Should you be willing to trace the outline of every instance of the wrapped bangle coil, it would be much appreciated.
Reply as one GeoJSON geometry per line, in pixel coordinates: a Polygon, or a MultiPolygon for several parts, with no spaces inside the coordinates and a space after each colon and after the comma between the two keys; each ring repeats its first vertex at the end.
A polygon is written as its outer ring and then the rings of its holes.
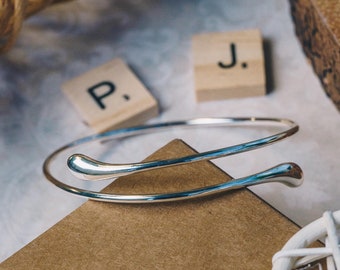
{"type": "Polygon", "coordinates": [[[214,194],[221,192],[269,182],[278,182],[293,187],[301,185],[303,181],[303,173],[299,166],[293,163],[284,163],[267,170],[251,175],[220,184],[189,190],[172,193],[127,195],[106,193],[87,190],[71,186],[64,183],[53,176],[50,168],[52,163],[61,153],[74,147],[95,141],[99,141],[132,136],[133,135],[144,134],[175,127],[188,127],[201,126],[205,127],[214,126],[235,126],[259,124],[263,124],[278,125],[286,127],[284,131],[259,139],[236,145],[172,159],[159,160],[147,162],[124,164],[114,164],[101,162],[81,154],[74,154],[68,159],[67,164],[72,173],[79,178],[85,180],[97,180],[110,179],[138,172],[178,165],[205,160],[215,159],[248,151],[269,145],[292,135],[298,131],[298,125],[292,121],[287,119],[246,117],[242,118],[227,118],[199,118],[191,120],[161,123],[114,130],[80,139],[70,143],[58,149],[49,156],[48,156],[43,165],[43,171],[47,179],[56,186],[71,193],[94,200],[111,202],[126,203],[147,203],[154,202],[173,201],[198,197],[214,194]]]}

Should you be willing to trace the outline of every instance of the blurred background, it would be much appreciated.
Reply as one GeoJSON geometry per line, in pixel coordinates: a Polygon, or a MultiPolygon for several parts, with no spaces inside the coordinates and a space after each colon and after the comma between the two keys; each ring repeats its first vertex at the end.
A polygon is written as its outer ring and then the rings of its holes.
{"type": "MultiPolygon", "coordinates": [[[[210,116],[254,116],[290,118],[300,125],[299,133],[286,141],[257,151],[216,161],[217,165],[234,177],[256,172],[279,163],[289,161],[298,163],[305,172],[305,183],[295,190],[274,183],[252,188],[263,199],[301,226],[319,217],[326,210],[340,209],[339,161],[340,143],[340,118],[336,107],[326,96],[317,78],[307,60],[295,35],[288,0],[265,0],[261,1],[243,0],[187,0],[177,1],[155,0],[79,0],[52,6],[25,21],[16,44],[10,51],[0,56],[0,261],[4,260],[82,204],[84,200],[65,193],[46,181],[41,170],[44,159],[57,148],[75,139],[93,133],[83,122],[61,91],[61,83],[117,57],[123,58],[160,104],[160,115],[148,122],[154,122],[210,116]],[[263,34],[269,92],[267,96],[196,103],[195,99],[191,39],[197,33],[233,31],[258,28],[263,34]]],[[[169,132],[124,142],[115,147],[111,157],[131,161],[139,161],[175,137],[180,137],[199,151],[206,150],[252,139],[268,134],[262,130],[234,129],[230,131],[222,129],[197,132],[169,132]]],[[[62,176],[69,175],[62,161],[58,170],[62,176]]]]}

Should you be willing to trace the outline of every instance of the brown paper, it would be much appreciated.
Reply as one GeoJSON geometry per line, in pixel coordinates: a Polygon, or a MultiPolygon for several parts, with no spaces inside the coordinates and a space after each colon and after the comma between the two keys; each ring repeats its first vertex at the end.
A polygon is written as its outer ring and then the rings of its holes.
{"type": "MultiPolygon", "coordinates": [[[[89,201],[83,205],[36,239],[1,264],[0,269],[201,269],[271,269],[271,258],[299,228],[294,224],[247,189],[193,200],[167,203],[128,205],[89,201]]],[[[119,178],[104,190],[125,193],[142,193],[167,192],[203,186],[227,181],[232,178],[210,162],[206,161],[146,172],[119,178]]],[[[192,149],[181,141],[175,140],[152,155],[148,160],[176,157],[194,153],[192,149]]]]}

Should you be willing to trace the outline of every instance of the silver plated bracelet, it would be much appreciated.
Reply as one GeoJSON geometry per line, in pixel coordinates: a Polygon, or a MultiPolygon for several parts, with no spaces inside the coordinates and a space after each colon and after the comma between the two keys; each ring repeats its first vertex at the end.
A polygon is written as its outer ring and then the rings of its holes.
{"type": "Polygon", "coordinates": [[[54,177],[51,172],[51,165],[58,156],[65,151],[91,142],[108,140],[161,131],[171,128],[196,127],[236,126],[261,125],[272,125],[285,127],[284,131],[259,139],[250,141],[240,144],[177,158],[160,160],[147,162],[123,164],[114,164],[101,162],[87,156],[80,154],[74,154],[68,158],[67,164],[72,173],[79,178],[85,180],[96,180],[113,179],[118,177],[148,170],[157,169],[205,160],[210,160],[241,153],[269,145],[292,135],[298,131],[298,125],[289,119],[248,117],[225,117],[223,118],[200,118],[183,121],[168,122],[127,128],[114,130],[91,136],[85,137],[70,143],[58,149],[47,157],[43,165],[43,171],[47,179],[56,186],[68,192],[94,200],[121,203],[148,203],[155,202],[174,201],[204,196],[241,188],[248,186],[271,182],[275,182],[282,183],[291,187],[296,187],[302,184],[303,180],[303,174],[301,168],[297,165],[293,163],[283,163],[264,171],[251,175],[215,185],[189,190],[172,193],[127,195],[98,192],[83,189],[68,185],[54,177]]]}

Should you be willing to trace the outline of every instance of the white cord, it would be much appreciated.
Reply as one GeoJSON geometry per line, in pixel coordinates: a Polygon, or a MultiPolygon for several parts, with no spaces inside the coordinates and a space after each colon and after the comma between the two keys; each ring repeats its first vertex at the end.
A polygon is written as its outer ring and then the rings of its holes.
{"type": "MultiPolygon", "coordinates": [[[[313,259],[313,261],[332,255],[332,249],[330,248],[303,248],[299,249],[283,250],[282,250],[278,252],[274,255],[272,260],[275,261],[281,258],[286,257],[302,257],[309,256],[313,258],[317,258],[318,259],[313,259]]],[[[306,261],[306,263],[310,262],[312,261],[306,261]]]]}
{"type": "Polygon", "coordinates": [[[332,250],[333,258],[337,269],[340,269],[340,250],[338,244],[338,240],[337,233],[336,224],[330,211],[328,211],[323,214],[323,217],[327,231],[328,238],[329,244],[332,250]]]}
{"type": "MultiPolygon", "coordinates": [[[[328,256],[326,259],[327,266],[327,270],[336,270],[335,264],[333,259],[332,256],[328,256]]],[[[329,240],[327,237],[325,240],[325,246],[328,247],[329,247],[329,240]]]]}
{"type": "Polygon", "coordinates": [[[335,269],[340,270],[340,248],[337,236],[337,226],[340,226],[340,210],[333,213],[327,211],[322,217],[303,228],[292,237],[278,253],[273,256],[273,270],[289,270],[304,265],[322,258],[327,257],[327,266],[329,270],[335,269]],[[307,248],[311,244],[321,238],[326,237],[326,248],[307,248]],[[299,257],[303,257],[300,260],[299,257]]]}

